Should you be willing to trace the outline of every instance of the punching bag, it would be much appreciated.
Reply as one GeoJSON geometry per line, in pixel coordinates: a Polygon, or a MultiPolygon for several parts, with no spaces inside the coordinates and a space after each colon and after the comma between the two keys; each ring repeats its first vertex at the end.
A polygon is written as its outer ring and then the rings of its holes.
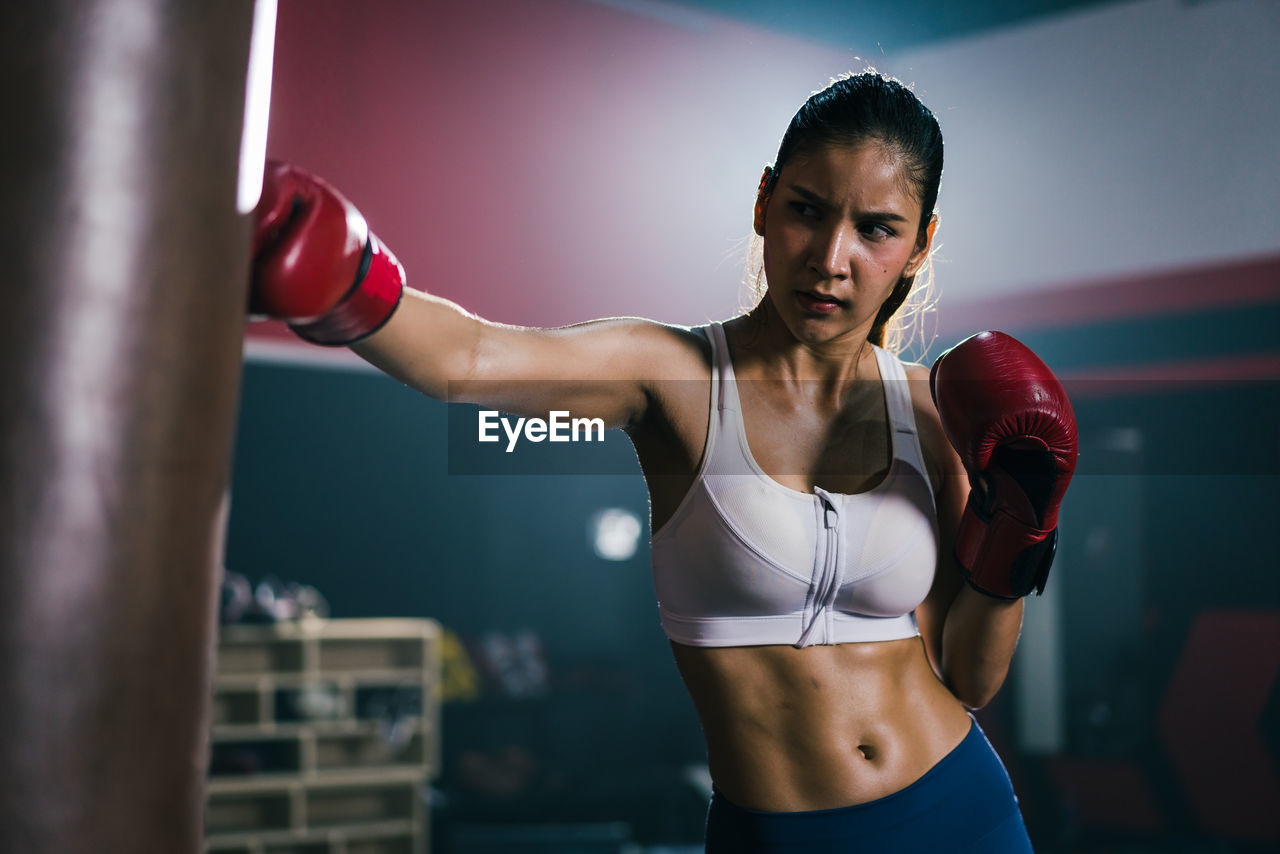
{"type": "Polygon", "coordinates": [[[250,223],[237,208],[237,184],[254,5],[252,0],[31,0],[7,6],[0,51],[6,102],[0,145],[4,285],[0,318],[0,414],[4,448],[0,461],[0,850],[6,854],[183,854],[199,852],[215,630],[215,611],[245,315],[250,223]]]}

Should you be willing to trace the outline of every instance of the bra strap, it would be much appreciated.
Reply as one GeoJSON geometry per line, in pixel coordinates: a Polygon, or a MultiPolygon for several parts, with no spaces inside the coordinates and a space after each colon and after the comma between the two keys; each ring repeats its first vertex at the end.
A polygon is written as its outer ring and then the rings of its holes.
{"type": "Polygon", "coordinates": [[[884,385],[888,411],[894,430],[894,455],[912,465],[928,479],[928,474],[919,440],[911,394],[910,381],[901,360],[890,352],[877,346],[876,353],[884,385]]]}
{"type": "Polygon", "coordinates": [[[739,412],[741,411],[732,364],[729,354],[726,335],[721,323],[713,322],[708,327],[713,349],[713,383],[718,383],[717,408],[721,411],[728,409],[739,412]]]}

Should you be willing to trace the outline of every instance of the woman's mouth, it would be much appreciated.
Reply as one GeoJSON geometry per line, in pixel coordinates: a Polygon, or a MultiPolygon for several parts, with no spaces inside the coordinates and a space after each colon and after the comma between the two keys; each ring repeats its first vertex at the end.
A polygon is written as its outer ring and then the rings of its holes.
{"type": "Polygon", "coordinates": [[[813,313],[830,314],[840,309],[842,304],[839,300],[812,292],[796,291],[795,295],[802,308],[813,313]]]}

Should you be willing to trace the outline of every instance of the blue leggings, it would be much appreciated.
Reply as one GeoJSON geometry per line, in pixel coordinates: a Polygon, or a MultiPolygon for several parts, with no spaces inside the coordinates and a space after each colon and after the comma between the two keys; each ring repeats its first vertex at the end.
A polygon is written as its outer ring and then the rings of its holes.
{"type": "Polygon", "coordinates": [[[964,740],[917,781],[897,792],[870,802],[842,808],[801,812],[772,813],[743,809],[728,802],[717,790],[713,795],[707,816],[706,853],[711,854],[859,854],[864,852],[978,854],[1031,854],[1032,849],[1006,769],[975,720],[964,740]]]}

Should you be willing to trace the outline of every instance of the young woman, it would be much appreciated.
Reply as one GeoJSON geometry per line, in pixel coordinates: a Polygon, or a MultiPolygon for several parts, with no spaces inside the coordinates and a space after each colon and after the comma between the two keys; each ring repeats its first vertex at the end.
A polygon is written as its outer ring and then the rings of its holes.
{"type": "Polygon", "coordinates": [[[1044,583],[1056,530],[1056,512],[1075,459],[1074,425],[1066,397],[1043,363],[1007,336],[984,332],[944,355],[933,369],[903,363],[884,347],[886,330],[929,260],[942,162],[942,136],[933,115],[900,83],[871,72],[841,78],[810,98],[795,116],[759,186],[753,225],[763,244],[761,300],[744,315],[695,329],[621,317],[550,330],[487,323],[448,301],[404,288],[404,272],[348,202],[315,176],[272,163],[257,218],[252,311],[287,320],[308,341],[351,345],[364,359],[428,395],[534,417],[561,409],[623,429],[636,447],[651,497],[652,565],[662,624],[703,725],[715,789],[706,824],[708,852],[928,851],[1025,852],[1031,849],[1006,772],[969,712],[992,699],[1005,677],[1020,629],[1023,596],[1044,583]]]}

